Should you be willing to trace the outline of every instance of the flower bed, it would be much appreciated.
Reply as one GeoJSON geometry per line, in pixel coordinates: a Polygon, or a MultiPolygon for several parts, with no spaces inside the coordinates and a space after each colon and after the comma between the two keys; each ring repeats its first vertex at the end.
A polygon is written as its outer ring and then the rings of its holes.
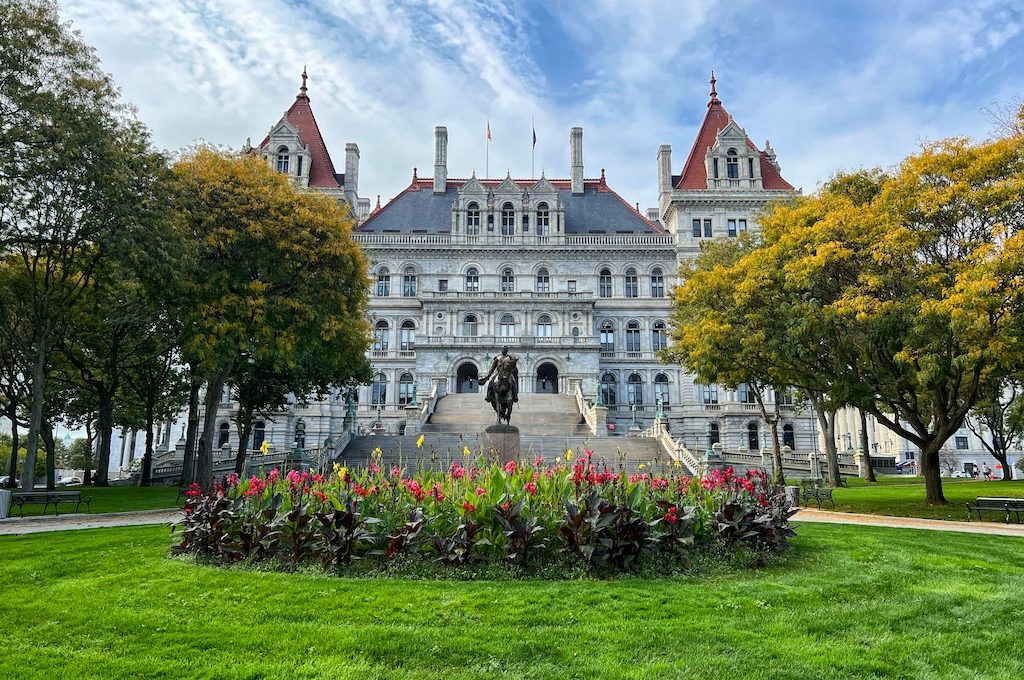
{"type": "Polygon", "coordinates": [[[397,560],[429,560],[458,569],[481,563],[509,564],[524,572],[554,564],[573,564],[598,573],[631,571],[641,564],[655,564],[667,571],[686,567],[696,554],[737,548],[765,556],[782,551],[793,533],[788,521],[792,513],[781,489],[770,486],[761,470],[737,476],[732,469],[714,470],[700,480],[685,476],[677,466],[630,474],[593,463],[589,452],[573,462],[571,452],[553,465],[540,458],[491,465],[482,458],[452,463],[450,469],[409,474],[398,466],[382,469],[379,453],[367,467],[356,471],[336,466],[331,476],[292,471],[282,476],[277,470],[244,481],[232,474],[209,495],[194,485],[188,492],[184,518],[175,528],[178,537],[173,551],[228,562],[271,560],[291,566],[316,561],[329,570],[343,572],[357,562],[384,567],[397,560]]]}

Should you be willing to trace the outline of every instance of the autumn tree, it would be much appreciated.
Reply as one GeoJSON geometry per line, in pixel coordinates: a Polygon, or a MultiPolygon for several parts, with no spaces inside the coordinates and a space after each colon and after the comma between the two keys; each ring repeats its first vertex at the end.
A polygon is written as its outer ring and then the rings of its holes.
{"type": "Polygon", "coordinates": [[[211,484],[213,439],[222,390],[244,361],[283,373],[302,365],[304,353],[320,357],[313,363],[330,365],[332,379],[340,383],[350,376],[362,376],[369,371],[365,354],[369,341],[369,327],[366,319],[368,280],[366,259],[352,238],[350,215],[330,197],[298,191],[285,176],[274,171],[263,159],[250,156],[235,157],[200,148],[184,155],[174,166],[179,226],[196,246],[195,257],[186,273],[183,295],[188,304],[185,319],[184,358],[196,366],[206,385],[197,477],[205,486],[211,484]]]}
{"type": "Polygon", "coordinates": [[[1009,450],[1024,434],[1024,380],[1018,375],[1010,375],[998,380],[989,381],[982,386],[981,394],[966,422],[967,427],[978,437],[985,449],[997,460],[1001,467],[1003,481],[1010,481],[1014,478],[1009,460],[1009,450]]]}

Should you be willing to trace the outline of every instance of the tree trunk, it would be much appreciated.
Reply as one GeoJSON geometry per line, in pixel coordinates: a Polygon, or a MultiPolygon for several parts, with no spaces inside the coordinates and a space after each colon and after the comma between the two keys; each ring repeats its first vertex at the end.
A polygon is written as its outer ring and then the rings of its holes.
{"type": "Polygon", "coordinates": [[[130,436],[128,450],[128,460],[129,466],[130,468],[135,459],[135,453],[137,438],[137,430],[133,428],[131,431],[130,436]]]}
{"type": "Polygon", "coordinates": [[[139,484],[140,486],[147,487],[151,485],[154,439],[154,406],[150,403],[146,408],[145,452],[142,459],[139,484]]]}
{"type": "Polygon", "coordinates": [[[235,472],[240,476],[244,474],[249,442],[252,434],[253,424],[252,418],[253,410],[252,406],[244,406],[240,405],[238,417],[239,433],[240,440],[239,441],[235,464],[235,472]]]}
{"type": "Polygon", "coordinates": [[[773,451],[773,483],[780,486],[785,484],[785,477],[783,467],[783,461],[778,431],[778,420],[772,417],[768,423],[771,432],[773,451]]]}
{"type": "Polygon", "coordinates": [[[194,481],[195,477],[194,467],[199,423],[198,411],[199,405],[199,393],[201,385],[201,381],[198,377],[194,367],[191,372],[186,436],[182,469],[182,476],[179,484],[188,484],[194,481]]]}
{"type": "Polygon", "coordinates": [[[230,375],[233,368],[233,360],[208,382],[204,402],[205,409],[203,427],[203,434],[197,462],[197,480],[205,491],[212,491],[213,485],[213,458],[214,438],[217,434],[216,425],[218,410],[224,385],[230,375]]]}
{"type": "Polygon", "coordinates": [[[942,442],[937,437],[920,448],[921,469],[925,479],[926,499],[927,504],[947,504],[942,488],[940,458],[939,453],[942,442]]]}
{"type": "Polygon", "coordinates": [[[98,425],[99,449],[95,482],[96,486],[109,486],[109,469],[112,433],[113,427],[113,405],[110,396],[102,392],[97,395],[98,399],[98,425]]]}
{"type": "Polygon", "coordinates": [[[32,405],[31,409],[25,462],[22,474],[22,490],[32,491],[35,485],[35,469],[45,395],[44,390],[45,372],[47,356],[46,340],[49,332],[48,325],[37,340],[37,354],[32,376],[32,405]]]}
{"type": "Polygon", "coordinates": [[[12,445],[11,454],[8,463],[8,480],[6,484],[7,488],[12,489],[17,487],[16,479],[17,473],[17,462],[19,446],[19,432],[17,418],[17,403],[12,401],[9,408],[8,417],[11,422],[11,431],[12,445]]]}
{"type": "Polygon", "coordinates": [[[87,413],[85,421],[85,426],[87,437],[87,445],[84,460],[84,466],[83,483],[87,485],[92,484],[91,463],[91,457],[93,449],[92,418],[92,413],[87,413]]]}
{"type": "Polygon", "coordinates": [[[47,421],[43,421],[40,433],[46,453],[46,486],[47,490],[54,490],[56,487],[55,468],[56,464],[55,453],[55,445],[52,425],[47,421]]]}
{"type": "Polygon", "coordinates": [[[867,420],[865,411],[862,409],[858,409],[861,429],[860,434],[860,444],[862,452],[862,461],[865,461],[862,466],[862,476],[866,481],[873,482],[877,482],[871,462],[869,447],[869,441],[867,433],[867,420]]]}
{"type": "Polygon", "coordinates": [[[838,453],[835,441],[835,430],[837,409],[833,408],[827,412],[823,411],[819,404],[815,404],[815,411],[819,424],[822,429],[826,459],[827,463],[829,484],[833,487],[838,487],[842,485],[842,479],[839,468],[838,453]]]}

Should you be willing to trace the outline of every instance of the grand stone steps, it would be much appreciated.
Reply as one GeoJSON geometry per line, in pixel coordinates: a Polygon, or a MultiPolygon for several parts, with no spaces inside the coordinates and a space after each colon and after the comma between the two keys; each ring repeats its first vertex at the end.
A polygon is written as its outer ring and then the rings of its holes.
{"type": "MultiPolygon", "coordinates": [[[[587,434],[589,429],[577,408],[575,397],[566,395],[536,394],[521,394],[519,403],[514,406],[511,421],[523,434],[550,435],[587,434]]],[[[495,423],[495,415],[490,405],[484,401],[484,394],[450,394],[440,399],[429,422],[422,426],[423,433],[480,434],[487,427],[495,423]]]]}

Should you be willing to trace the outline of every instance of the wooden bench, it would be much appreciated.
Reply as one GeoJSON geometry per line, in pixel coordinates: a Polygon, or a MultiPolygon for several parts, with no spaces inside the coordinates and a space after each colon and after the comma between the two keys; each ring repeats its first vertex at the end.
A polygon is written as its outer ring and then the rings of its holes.
{"type": "Polygon", "coordinates": [[[49,505],[54,505],[55,515],[59,515],[59,503],[76,503],[75,513],[79,512],[81,503],[86,503],[87,511],[91,513],[91,496],[83,497],[80,491],[34,491],[32,492],[13,492],[11,499],[11,504],[18,507],[20,516],[24,517],[23,509],[25,504],[44,504],[44,516],[49,505]]]}
{"type": "Polygon", "coordinates": [[[975,503],[966,502],[968,518],[971,522],[973,510],[977,515],[980,522],[982,519],[982,511],[994,511],[1004,513],[1004,522],[1009,524],[1011,514],[1015,515],[1018,523],[1021,522],[1022,513],[1024,513],[1024,499],[1018,498],[988,497],[977,497],[975,503]]]}

